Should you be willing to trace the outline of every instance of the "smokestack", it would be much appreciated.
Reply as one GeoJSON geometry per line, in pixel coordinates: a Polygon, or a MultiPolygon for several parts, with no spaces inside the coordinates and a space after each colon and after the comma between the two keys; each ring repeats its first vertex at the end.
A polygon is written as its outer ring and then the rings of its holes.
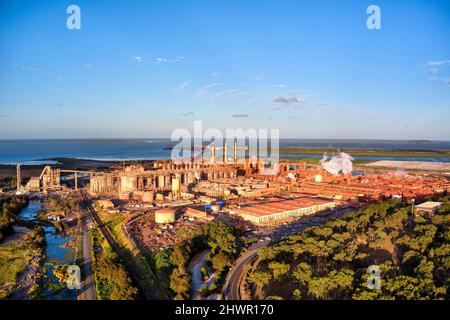
{"type": "Polygon", "coordinates": [[[18,193],[21,189],[21,167],[19,163],[17,166],[17,170],[16,185],[17,191],[18,193]]]}
{"type": "Polygon", "coordinates": [[[215,162],[215,148],[213,145],[211,148],[211,163],[214,164],[215,162]]]}
{"type": "Polygon", "coordinates": [[[227,145],[225,142],[224,148],[224,152],[223,159],[224,163],[227,163],[228,152],[227,145]]]}

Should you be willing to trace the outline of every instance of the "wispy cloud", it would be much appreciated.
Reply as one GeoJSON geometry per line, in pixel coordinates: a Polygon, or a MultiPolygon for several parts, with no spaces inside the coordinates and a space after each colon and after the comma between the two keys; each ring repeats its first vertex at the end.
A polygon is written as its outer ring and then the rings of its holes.
{"type": "Polygon", "coordinates": [[[155,59],[155,63],[160,64],[170,63],[173,61],[170,59],[165,58],[161,57],[159,57],[155,59]]]}
{"type": "Polygon", "coordinates": [[[58,82],[64,82],[64,79],[59,76],[57,76],[56,79],[58,82]]]}
{"type": "Polygon", "coordinates": [[[0,118],[10,118],[11,116],[12,115],[6,114],[0,114],[0,118]]]}
{"type": "Polygon", "coordinates": [[[157,64],[161,64],[178,63],[187,63],[187,61],[186,57],[182,56],[178,56],[174,58],[160,57],[155,58],[154,61],[157,64]]]}
{"type": "Polygon", "coordinates": [[[225,97],[235,97],[238,92],[240,91],[233,89],[230,90],[222,91],[215,94],[211,97],[211,101],[213,101],[218,98],[225,97]]]}
{"type": "Polygon", "coordinates": [[[186,93],[187,88],[188,88],[191,83],[191,81],[185,81],[179,85],[174,91],[175,94],[180,95],[186,93]]]}
{"type": "Polygon", "coordinates": [[[133,57],[132,58],[132,59],[138,62],[142,62],[144,58],[143,56],[135,56],[133,57]]]}
{"type": "Polygon", "coordinates": [[[184,56],[177,56],[174,61],[177,63],[186,63],[187,60],[186,59],[184,56]]]}
{"type": "Polygon", "coordinates": [[[199,89],[197,93],[197,97],[203,99],[208,99],[210,94],[210,89],[222,85],[219,83],[211,83],[209,84],[208,84],[199,89]]]}
{"type": "Polygon", "coordinates": [[[86,64],[85,63],[84,68],[88,69],[92,68],[92,65],[90,64],[86,64]]]}
{"type": "Polygon", "coordinates": [[[27,66],[23,66],[19,68],[24,71],[35,72],[39,72],[40,70],[40,69],[36,67],[27,66]]]}
{"type": "Polygon", "coordinates": [[[442,81],[448,85],[449,85],[448,81],[449,77],[450,65],[450,60],[442,60],[438,61],[430,61],[425,64],[426,71],[428,80],[437,80],[442,81]]]}
{"type": "Polygon", "coordinates": [[[181,116],[185,117],[194,116],[194,112],[190,111],[192,112],[182,113],[181,116]]]}
{"type": "Polygon", "coordinates": [[[234,114],[233,113],[232,118],[247,118],[250,116],[247,114],[234,114]]]}
{"type": "Polygon", "coordinates": [[[294,96],[290,97],[277,96],[273,101],[274,103],[284,105],[289,105],[296,104],[300,102],[300,99],[294,96]]]}
{"type": "Polygon", "coordinates": [[[427,62],[427,65],[430,66],[437,67],[441,66],[450,65],[450,60],[442,60],[440,61],[431,61],[427,62]]]}

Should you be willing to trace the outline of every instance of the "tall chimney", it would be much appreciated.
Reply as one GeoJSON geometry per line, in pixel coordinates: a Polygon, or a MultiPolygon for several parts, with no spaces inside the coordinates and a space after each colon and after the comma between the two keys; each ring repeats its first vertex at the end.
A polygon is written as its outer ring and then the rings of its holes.
{"type": "Polygon", "coordinates": [[[18,193],[21,189],[21,171],[20,164],[18,164],[17,166],[17,170],[16,185],[17,191],[18,193]]]}
{"type": "Polygon", "coordinates": [[[228,153],[227,145],[226,142],[224,146],[224,150],[223,159],[224,163],[227,163],[228,153]]]}
{"type": "Polygon", "coordinates": [[[214,164],[215,162],[215,149],[214,144],[211,148],[211,163],[214,164]]]}

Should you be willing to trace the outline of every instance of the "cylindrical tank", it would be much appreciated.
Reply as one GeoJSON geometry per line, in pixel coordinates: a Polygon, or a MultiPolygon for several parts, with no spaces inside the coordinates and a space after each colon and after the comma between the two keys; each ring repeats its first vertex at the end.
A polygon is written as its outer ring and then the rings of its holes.
{"type": "Polygon", "coordinates": [[[171,223],[175,222],[175,210],[171,209],[160,209],[155,211],[155,222],[163,224],[164,223],[171,223]]]}

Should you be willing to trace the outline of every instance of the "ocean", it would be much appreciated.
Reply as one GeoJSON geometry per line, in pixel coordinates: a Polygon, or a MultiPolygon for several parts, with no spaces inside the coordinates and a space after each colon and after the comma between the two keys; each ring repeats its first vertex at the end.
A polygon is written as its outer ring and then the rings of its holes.
{"type": "MultiPolygon", "coordinates": [[[[171,150],[163,150],[171,143],[170,139],[66,139],[64,140],[0,140],[0,164],[32,164],[55,163],[49,159],[62,157],[108,161],[170,159],[171,150]]],[[[410,141],[378,140],[323,140],[301,139],[280,139],[280,147],[322,147],[345,148],[357,148],[401,150],[429,150],[450,149],[450,141],[410,141]]],[[[450,158],[405,158],[383,157],[354,157],[355,159],[378,160],[404,160],[427,161],[439,161],[450,162],[450,158]]],[[[296,157],[300,156],[313,158],[322,157],[317,155],[282,155],[280,156],[296,157]]]]}

